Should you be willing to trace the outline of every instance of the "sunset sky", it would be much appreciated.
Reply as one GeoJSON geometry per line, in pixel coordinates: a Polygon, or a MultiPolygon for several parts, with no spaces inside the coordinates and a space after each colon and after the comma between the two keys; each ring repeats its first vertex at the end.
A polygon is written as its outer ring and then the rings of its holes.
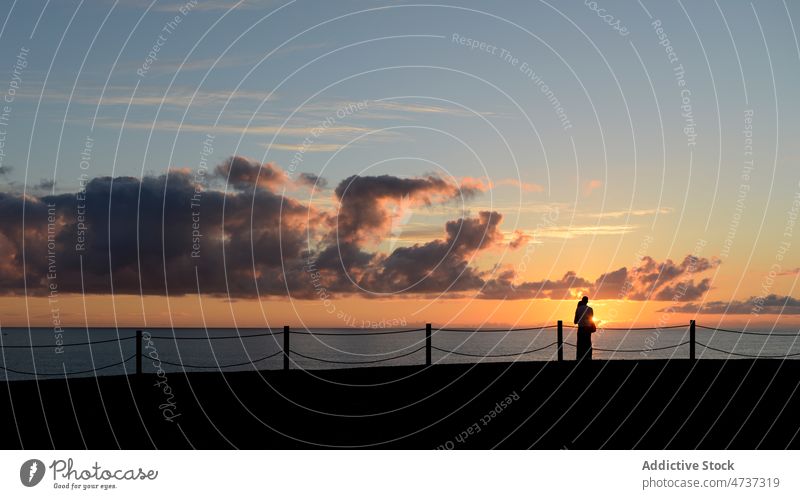
{"type": "Polygon", "coordinates": [[[800,48],[793,22],[800,20],[800,8],[791,2],[617,2],[454,2],[448,6],[422,6],[400,1],[306,1],[150,0],[8,1],[0,11],[0,181],[0,327],[66,325],[387,327],[425,323],[478,326],[571,323],[576,300],[585,293],[605,325],[703,323],[785,328],[800,325],[800,229],[795,225],[800,211],[800,48]]]}

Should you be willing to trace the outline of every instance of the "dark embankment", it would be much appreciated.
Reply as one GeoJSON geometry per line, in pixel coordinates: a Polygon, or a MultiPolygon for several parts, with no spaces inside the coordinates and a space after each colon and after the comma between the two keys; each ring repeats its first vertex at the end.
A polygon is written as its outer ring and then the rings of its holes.
{"type": "Polygon", "coordinates": [[[572,362],[393,367],[319,371],[168,374],[167,383],[173,394],[175,418],[171,423],[163,417],[168,399],[154,374],[140,378],[110,377],[8,383],[1,387],[2,448],[266,448],[383,446],[397,448],[588,448],[796,448],[800,409],[800,362],[763,360],[711,361],[665,360],[599,362],[577,370],[572,362]]]}

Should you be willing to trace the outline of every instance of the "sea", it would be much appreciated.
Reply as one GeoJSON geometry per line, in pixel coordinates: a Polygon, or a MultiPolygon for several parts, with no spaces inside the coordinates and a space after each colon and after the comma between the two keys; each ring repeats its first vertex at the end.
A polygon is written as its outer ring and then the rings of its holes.
{"type": "MultiPolygon", "coordinates": [[[[134,374],[135,370],[136,328],[76,328],[57,333],[51,328],[3,328],[0,335],[0,379],[9,381],[72,377],[134,374]]],[[[143,331],[142,354],[142,372],[170,372],[272,370],[283,369],[283,331],[278,329],[175,329],[153,328],[143,331]]],[[[318,370],[376,366],[424,365],[425,361],[425,330],[385,335],[392,330],[312,329],[290,334],[290,369],[318,370]]],[[[557,359],[556,329],[552,327],[525,331],[432,331],[432,363],[465,363],[548,361],[557,359]]],[[[638,330],[601,330],[593,336],[594,358],[628,360],[689,358],[689,326],[682,328],[638,330]]],[[[800,334],[797,329],[773,331],[783,336],[761,336],[709,330],[698,327],[696,331],[696,356],[701,359],[737,359],[755,356],[800,360],[800,334]]],[[[564,359],[575,359],[575,329],[564,328],[564,359]]]]}

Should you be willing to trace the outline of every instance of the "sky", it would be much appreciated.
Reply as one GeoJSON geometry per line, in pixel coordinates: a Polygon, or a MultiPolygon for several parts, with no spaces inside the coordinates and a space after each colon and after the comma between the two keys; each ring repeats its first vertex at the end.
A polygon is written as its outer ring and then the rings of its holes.
{"type": "Polygon", "coordinates": [[[800,49],[794,24],[800,17],[798,6],[782,1],[712,1],[452,2],[437,5],[395,1],[123,0],[5,1],[0,12],[0,247],[0,327],[68,325],[376,327],[426,323],[477,326],[570,323],[576,300],[587,294],[602,325],[669,325],[689,322],[785,329],[800,325],[798,231],[794,228],[800,211],[799,128],[800,49]]]}

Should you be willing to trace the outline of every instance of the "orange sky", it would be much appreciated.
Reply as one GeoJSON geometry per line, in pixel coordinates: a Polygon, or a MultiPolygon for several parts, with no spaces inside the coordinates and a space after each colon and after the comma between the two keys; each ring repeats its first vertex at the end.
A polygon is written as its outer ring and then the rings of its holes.
{"type": "MultiPolygon", "coordinates": [[[[55,319],[65,327],[104,326],[135,327],[267,327],[280,328],[284,325],[295,327],[377,327],[416,326],[429,322],[439,326],[523,326],[553,324],[560,319],[570,325],[576,301],[572,300],[485,300],[445,299],[434,301],[415,299],[376,299],[350,298],[336,299],[326,305],[317,300],[299,300],[267,299],[260,301],[249,299],[229,301],[223,298],[188,296],[169,298],[151,296],[119,295],[115,297],[94,295],[84,298],[79,295],[62,295],[53,304],[45,298],[27,298],[28,314],[25,309],[26,300],[21,297],[0,297],[0,325],[4,327],[27,326],[29,317],[31,326],[51,327],[55,319]]],[[[602,327],[687,324],[696,315],[666,310],[670,302],[615,300],[595,300],[591,304],[602,327]]],[[[770,327],[777,320],[780,328],[797,326],[799,322],[791,316],[778,317],[770,314],[755,315],[697,315],[697,323],[739,325],[749,322],[753,326],[770,327]]]]}

